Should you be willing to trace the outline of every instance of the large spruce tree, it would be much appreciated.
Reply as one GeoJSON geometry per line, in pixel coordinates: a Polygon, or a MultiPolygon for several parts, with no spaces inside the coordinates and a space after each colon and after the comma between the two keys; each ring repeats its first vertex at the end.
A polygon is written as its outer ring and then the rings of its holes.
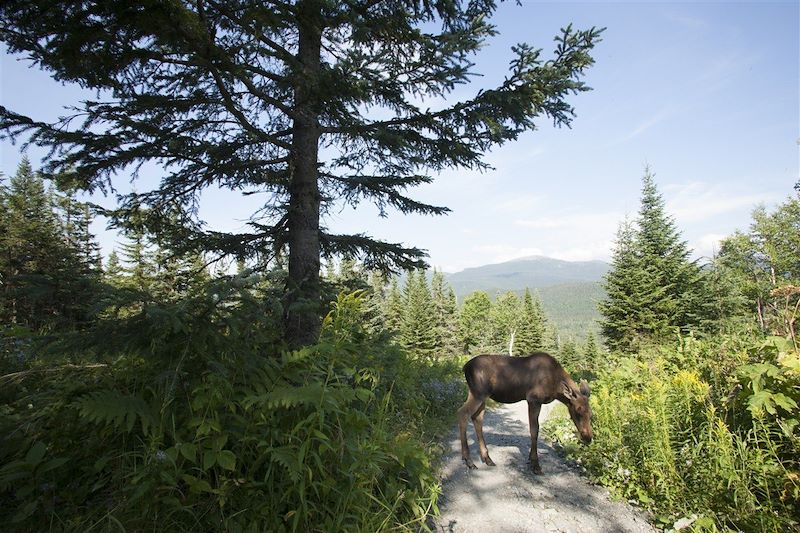
{"type": "Polygon", "coordinates": [[[114,177],[126,169],[152,160],[164,168],[160,184],[152,190],[125,196],[114,217],[124,220],[133,207],[149,206],[149,225],[185,248],[199,248],[224,254],[267,257],[288,245],[286,336],[293,346],[315,341],[319,333],[320,255],[341,254],[359,258],[368,268],[410,268],[422,266],[423,250],[379,241],[364,234],[336,235],[326,229],[324,216],[336,203],[374,202],[385,216],[389,207],[404,213],[442,214],[448,209],[412,200],[405,191],[431,180],[431,174],[446,168],[483,169],[485,151],[533,128],[536,117],[546,117],[557,125],[570,124],[574,111],[565,98],[588,89],[581,79],[600,31],[565,29],[556,39],[555,54],[549,59],[527,44],[516,45],[508,76],[498,85],[462,101],[444,99],[473,76],[471,57],[497,30],[488,22],[497,7],[495,1],[359,0],[299,0],[295,2],[234,0],[64,2],[52,0],[7,0],[0,5],[0,38],[12,53],[21,53],[58,80],[98,91],[98,99],[83,102],[73,116],[48,124],[0,107],[0,125],[6,136],[32,134],[34,144],[55,149],[47,171],[74,170],[85,190],[112,190],[114,177]],[[196,216],[201,192],[215,186],[263,196],[263,207],[252,215],[250,232],[222,233],[205,229],[196,216]],[[183,216],[169,219],[177,206],[183,216]]]}
{"type": "Polygon", "coordinates": [[[635,226],[626,220],[620,226],[612,259],[611,269],[605,278],[606,299],[599,304],[602,331],[609,348],[632,352],[643,342],[666,335],[673,328],[684,329],[701,324],[705,302],[700,270],[695,261],[689,259],[690,251],[671,217],[666,213],[664,200],[657,188],[651,170],[646,167],[642,182],[641,204],[635,226]]]}

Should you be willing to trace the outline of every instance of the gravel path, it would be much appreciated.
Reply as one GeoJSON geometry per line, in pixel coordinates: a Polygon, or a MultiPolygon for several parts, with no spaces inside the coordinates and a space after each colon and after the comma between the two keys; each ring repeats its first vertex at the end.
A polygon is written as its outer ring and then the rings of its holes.
{"type": "MultiPolygon", "coordinates": [[[[498,466],[488,467],[481,462],[472,424],[468,426],[468,436],[473,459],[479,468],[470,472],[462,462],[457,428],[451,436],[443,465],[443,493],[440,499],[441,516],[431,524],[436,532],[518,533],[537,532],[601,533],[620,532],[656,532],[641,513],[623,502],[612,501],[604,488],[592,485],[564,462],[550,446],[539,438],[539,456],[544,475],[536,477],[529,471],[527,461],[530,443],[527,412],[527,403],[523,401],[486,411],[484,422],[484,432],[491,457],[498,466]]],[[[554,406],[555,402],[542,407],[540,423],[544,421],[554,406]]]]}

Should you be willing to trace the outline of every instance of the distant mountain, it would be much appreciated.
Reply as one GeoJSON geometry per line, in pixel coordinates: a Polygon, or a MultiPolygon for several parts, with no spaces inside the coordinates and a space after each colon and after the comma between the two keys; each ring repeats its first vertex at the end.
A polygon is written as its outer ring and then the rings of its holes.
{"type": "Polygon", "coordinates": [[[493,300],[498,293],[511,291],[521,295],[528,288],[539,297],[546,315],[557,328],[562,338],[583,342],[590,330],[598,335],[597,321],[600,317],[596,304],[606,296],[601,281],[610,268],[604,261],[573,262],[537,256],[467,269],[460,272],[445,275],[448,282],[453,288],[460,302],[469,294],[478,290],[487,292],[493,300]]]}
{"type": "Polygon", "coordinates": [[[527,288],[534,289],[565,284],[585,282],[600,282],[610,266],[602,261],[591,261],[573,262],[537,256],[466,269],[456,273],[446,274],[447,281],[453,288],[459,298],[478,290],[486,291],[493,297],[497,292],[516,291],[523,291],[527,288]]]}

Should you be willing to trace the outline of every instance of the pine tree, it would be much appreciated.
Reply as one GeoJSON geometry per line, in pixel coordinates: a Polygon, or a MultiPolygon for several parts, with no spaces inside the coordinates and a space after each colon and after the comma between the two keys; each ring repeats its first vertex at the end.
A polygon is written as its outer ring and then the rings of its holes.
{"type": "Polygon", "coordinates": [[[436,335],[438,339],[438,343],[443,353],[450,354],[456,354],[460,349],[457,334],[458,327],[457,320],[457,307],[455,294],[452,288],[448,286],[441,271],[434,270],[431,281],[431,293],[435,315],[436,335]]]}
{"type": "Polygon", "coordinates": [[[387,333],[386,320],[387,316],[386,309],[388,294],[387,288],[388,284],[386,274],[376,270],[372,270],[369,275],[367,298],[364,311],[367,323],[367,331],[373,335],[383,335],[387,333]]]}
{"type": "Polygon", "coordinates": [[[581,367],[580,358],[576,345],[572,339],[568,339],[563,341],[560,348],[558,359],[561,364],[571,373],[576,373],[581,367]]]}
{"type": "Polygon", "coordinates": [[[674,328],[684,329],[700,325],[705,315],[706,297],[699,268],[695,262],[689,260],[690,251],[680,235],[672,218],[666,214],[663,200],[655,185],[654,177],[648,167],[644,174],[640,209],[636,227],[626,220],[620,226],[612,259],[611,269],[606,276],[604,287],[608,297],[598,305],[602,317],[601,329],[608,345],[611,350],[634,351],[643,343],[669,334],[674,328]]]}
{"type": "Polygon", "coordinates": [[[700,270],[696,263],[688,258],[691,252],[676,226],[674,219],[665,212],[664,201],[655,184],[654,177],[649,168],[646,168],[643,182],[641,204],[638,221],[637,243],[643,264],[647,266],[651,274],[649,278],[651,285],[649,290],[654,293],[664,290],[657,300],[653,301],[649,308],[655,315],[663,317],[668,326],[676,326],[682,328],[699,325],[703,317],[703,306],[706,300],[700,285],[700,270]]]}
{"type": "Polygon", "coordinates": [[[601,358],[601,353],[595,339],[594,334],[590,331],[588,334],[583,350],[583,357],[579,369],[584,372],[596,374],[600,368],[602,363],[601,358]]]}
{"type": "Polygon", "coordinates": [[[91,281],[85,278],[78,249],[70,243],[56,212],[57,197],[54,192],[46,190],[43,179],[34,171],[27,158],[23,158],[14,177],[0,189],[3,209],[0,219],[0,283],[0,323],[20,325],[37,331],[45,327],[69,328],[78,326],[86,320],[92,293],[91,281]]]}
{"type": "Polygon", "coordinates": [[[636,348],[641,325],[644,320],[642,316],[645,296],[643,288],[646,281],[641,278],[646,272],[636,246],[636,236],[634,226],[626,219],[618,230],[610,268],[604,279],[604,288],[606,292],[606,298],[598,304],[602,318],[600,322],[602,332],[608,346],[613,350],[630,351],[636,348]]]}
{"type": "Polygon", "coordinates": [[[403,318],[404,309],[403,296],[399,286],[397,277],[393,277],[390,281],[389,288],[387,292],[385,306],[385,322],[387,331],[394,334],[399,334],[403,318]]]}
{"type": "Polygon", "coordinates": [[[153,248],[149,241],[142,219],[143,213],[131,214],[130,221],[125,231],[126,242],[121,247],[127,286],[139,292],[145,297],[151,293],[156,271],[156,266],[153,261],[153,248]]]}
{"type": "Polygon", "coordinates": [[[544,349],[546,329],[546,319],[540,303],[539,299],[532,296],[530,290],[526,288],[522,304],[521,317],[517,338],[515,343],[519,354],[527,355],[544,349]]]}
{"type": "Polygon", "coordinates": [[[491,309],[490,317],[491,337],[491,347],[492,351],[511,355],[520,354],[520,346],[515,342],[522,315],[519,298],[511,291],[498,295],[491,309]]]}
{"type": "Polygon", "coordinates": [[[105,281],[113,286],[122,286],[123,282],[123,273],[124,271],[118,253],[113,249],[109,255],[106,266],[104,270],[104,275],[105,281]]]}
{"type": "Polygon", "coordinates": [[[25,53],[57,79],[72,81],[105,94],[101,101],[86,101],[78,112],[80,127],[69,129],[69,120],[49,125],[0,107],[0,126],[12,136],[32,132],[36,143],[58,154],[48,167],[55,172],[74,169],[86,190],[108,189],[111,177],[128,167],[151,161],[166,161],[163,180],[154,190],[128,196],[114,216],[125,219],[133,206],[148,206],[149,226],[170,237],[174,246],[250,256],[269,255],[289,245],[285,335],[292,347],[317,341],[320,327],[320,257],[333,255],[358,257],[368,268],[403,269],[423,267],[424,251],[376,240],[364,234],[338,235],[326,231],[324,217],[335,203],[374,202],[384,216],[391,208],[402,213],[443,214],[446,208],[424,204],[406,196],[406,189],[431,181],[430,174],[449,168],[485,169],[484,153],[535,128],[535,118],[545,117],[556,125],[569,125],[575,113],[565,98],[588,89],[580,78],[593,61],[589,53],[600,36],[600,30],[576,31],[569,26],[558,36],[552,60],[525,43],[514,47],[508,75],[498,87],[487,89],[462,102],[448,97],[446,107],[430,110],[430,100],[444,100],[474,76],[472,57],[496,31],[489,21],[497,6],[493,0],[424,2],[402,0],[331,2],[314,0],[280,3],[247,0],[150,3],[103,2],[69,3],[46,0],[7,0],[0,5],[0,38],[12,53],[25,53]],[[196,208],[199,195],[211,184],[247,193],[264,192],[269,200],[253,215],[252,232],[233,234],[202,230],[196,208]],[[180,206],[184,215],[172,221],[165,209],[180,206]]]}
{"type": "Polygon", "coordinates": [[[424,271],[410,271],[407,277],[403,293],[404,306],[400,328],[399,342],[413,354],[419,357],[432,358],[437,354],[440,348],[436,331],[435,312],[431,295],[426,276],[424,271]]]}
{"type": "Polygon", "coordinates": [[[483,350],[488,348],[490,344],[490,333],[489,322],[492,304],[487,293],[480,291],[476,291],[466,297],[462,306],[459,317],[459,325],[458,336],[465,354],[469,354],[474,347],[483,350]]]}

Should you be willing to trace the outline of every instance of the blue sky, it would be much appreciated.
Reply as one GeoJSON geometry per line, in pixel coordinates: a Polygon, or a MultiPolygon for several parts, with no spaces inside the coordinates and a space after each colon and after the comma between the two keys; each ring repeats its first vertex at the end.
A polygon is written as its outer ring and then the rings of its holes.
{"type": "MultiPolygon", "coordinates": [[[[335,232],[367,232],[375,237],[421,247],[429,251],[431,264],[448,272],[535,254],[572,260],[609,259],[616,229],[626,215],[635,216],[644,166],[649,164],[676,223],[698,258],[712,255],[719,239],[748,225],[755,204],[775,205],[787,197],[800,176],[800,6],[798,1],[769,3],[525,2],[504,2],[493,20],[500,32],[477,57],[475,71],[484,75],[472,85],[459,88],[453,97],[466,97],[503,79],[513,43],[526,42],[550,52],[554,34],[571,21],[576,28],[607,27],[586,80],[595,90],[571,98],[577,114],[571,129],[553,129],[545,118],[539,121],[539,129],[495,150],[486,158],[496,169],[485,173],[443,172],[434,182],[411,193],[420,200],[452,208],[446,217],[404,216],[393,212],[384,220],[367,204],[335,211],[325,223],[335,232]]],[[[64,105],[77,102],[83,94],[74,87],[64,87],[4,52],[0,66],[0,100],[5,106],[43,120],[55,119],[64,105]]],[[[244,199],[233,193],[217,192],[204,200],[202,214],[212,228],[241,229],[248,214],[254,210],[254,196],[244,199]]],[[[18,147],[5,142],[0,147],[0,171],[12,175],[20,158],[18,147]]],[[[117,238],[98,221],[94,228],[107,254],[117,238]]],[[[28,153],[36,167],[43,153],[31,147],[28,153]]],[[[129,176],[118,177],[119,189],[126,190],[129,176]]],[[[97,199],[100,204],[111,205],[112,199],[97,199]]],[[[158,170],[150,168],[151,180],[158,170]]]]}

